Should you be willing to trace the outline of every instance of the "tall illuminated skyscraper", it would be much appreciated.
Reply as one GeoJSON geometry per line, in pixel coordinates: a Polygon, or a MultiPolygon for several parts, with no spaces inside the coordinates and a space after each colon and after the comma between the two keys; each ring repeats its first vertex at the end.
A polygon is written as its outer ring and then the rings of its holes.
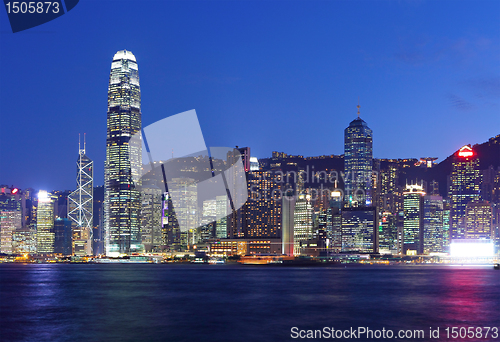
{"type": "Polygon", "coordinates": [[[77,188],[68,197],[68,217],[72,223],[72,253],[76,255],[92,255],[93,229],[93,161],[86,156],[85,145],[85,139],[83,149],[79,146],[79,154],[77,162],[77,188]]]}
{"type": "Polygon", "coordinates": [[[426,195],[424,198],[424,253],[441,252],[445,252],[446,248],[446,236],[447,232],[444,228],[444,221],[443,223],[444,213],[443,198],[438,195],[426,195]]]}
{"type": "Polygon", "coordinates": [[[345,130],[344,158],[345,184],[345,201],[347,207],[363,207],[372,205],[372,173],[373,163],[372,140],[372,130],[367,126],[366,122],[359,117],[359,110],[360,106],[358,104],[358,118],[352,121],[349,126],[345,130]]]}
{"type": "Polygon", "coordinates": [[[297,256],[301,254],[305,248],[305,245],[308,240],[313,238],[313,208],[311,203],[311,199],[310,195],[300,194],[296,200],[294,211],[293,219],[294,235],[294,255],[297,256]]]}
{"type": "Polygon", "coordinates": [[[106,240],[106,254],[110,256],[135,252],[142,249],[140,238],[140,217],[141,207],[140,196],[142,157],[142,148],[140,139],[130,139],[141,130],[141,101],[138,68],[135,56],[129,51],[123,50],[117,52],[113,58],[109,80],[108,95],[107,128],[107,144],[105,168],[105,183],[104,216],[106,240]]]}
{"type": "Polygon", "coordinates": [[[54,243],[55,239],[54,226],[54,203],[57,197],[52,195],[46,191],[41,190],[38,194],[37,221],[37,253],[54,253],[54,243]]]}
{"type": "Polygon", "coordinates": [[[425,193],[422,185],[407,185],[403,193],[404,202],[403,209],[404,216],[403,233],[403,242],[404,244],[403,253],[409,253],[409,249],[412,253],[421,254],[423,253],[424,223],[424,199],[425,193]]]}
{"type": "Polygon", "coordinates": [[[456,152],[452,164],[452,173],[450,178],[451,182],[450,195],[450,217],[451,239],[461,239],[465,237],[465,216],[468,203],[472,201],[478,201],[480,198],[480,184],[481,176],[479,160],[475,151],[470,146],[466,145],[456,152]]]}

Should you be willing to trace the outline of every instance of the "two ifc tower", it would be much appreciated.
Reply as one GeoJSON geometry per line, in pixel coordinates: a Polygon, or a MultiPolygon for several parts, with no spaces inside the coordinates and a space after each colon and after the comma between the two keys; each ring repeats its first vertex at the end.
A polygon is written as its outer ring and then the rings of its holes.
{"type": "MultiPolygon", "coordinates": [[[[142,149],[141,142],[130,138],[141,131],[141,98],[138,67],[135,56],[129,51],[121,50],[114,55],[111,66],[108,91],[107,129],[104,194],[104,212],[105,252],[107,256],[117,256],[141,251],[140,226],[141,203],[140,198],[140,179],[142,163],[142,149]]],[[[371,176],[372,164],[372,131],[359,116],[359,104],[358,106],[358,118],[352,121],[345,131],[345,170],[355,174],[363,174],[367,177],[355,177],[346,180],[346,189],[363,189],[363,196],[347,197],[348,206],[370,206],[372,202],[371,176]]],[[[85,155],[85,148],[79,150],[79,157],[77,163],[77,189],[69,197],[69,216],[76,226],[73,231],[74,251],[76,255],[92,254],[92,242],[93,162],[85,155]]]]}

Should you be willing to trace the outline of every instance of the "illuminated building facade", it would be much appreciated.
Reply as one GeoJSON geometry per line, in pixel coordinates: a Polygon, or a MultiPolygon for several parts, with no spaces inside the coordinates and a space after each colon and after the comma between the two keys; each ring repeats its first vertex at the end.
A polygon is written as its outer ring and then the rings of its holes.
{"type": "Polygon", "coordinates": [[[71,255],[76,244],[77,252],[81,253],[84,248],[79,247],[82,242],[82,247],[86,247],[87,244],[86,241],[73,241],[72,238],[73,233],[72,228],[72,220],[65,218],[56,218],[54,222],[54,253],[59,253],[65,255],[71,255]]]}
{"type": "Polygon", "coordinates": [[[14,235],[17,229],[21,229],[21,218],[22,220],[21,211],[0,211],[0,253],[10,254],[14,253],[14,244],[13,246],[14,239],[14,235]]]}
{"type": "Polygon", "coordinates": [[[237,236],[233,233],[232,238],[242,237],[249,238],[258,238],[262,237],[273,238],[281,237],[282,215],[281,184],[276,179],[277,175],[272,172],[257,171],[253,172],[249,172],[247,176],[247,184],[249,191],[249,197],[247,201],[240,210],[236,211],[241,215],[241,219],[239,219],[242,223],[244,236],[237,236]]]}
{"type": "Polygon", "coordinates": [[[294,255],[297,256],[302,254],[308,240],[313,238],[313,207],[312,207],[310,195],[300,194],[297,199],[295,204],[294,217],[293,215],[294,223],[293,222],[294,230],[294,255]]]}
{"type": "Polygon", "coordinates": [[[227,216],[229,212],[227,197],[225,196],[216,196],[216,216],[220,218],[215,223],[216,229],[215,238],[224,238],[228,237],[227,226],[228,225],[227,220],[227,216]]]}
{"type": "Polygon", "coordinates": [[[153,180],[147,182],[143,180],[141,196],[142,205],[141,214],[141,241],[144,246],[144,250],[147,252],[159,251],[164,243],[162,232],[162,190],[157,186],[153,180]]]}
{"type": "Polygon", "coordinates": [[[140,196],[142,157],[142,148],[140,139],[131,139],[136,133],[140,133],[141,127],[141,99],[138,68],[135,56],[130,51],[122,50],[115,54],[111,65],[108,92],[107,131],[107,143],[105,169],[104,223],[105,227],[106,251],[107,256],[113,256],[135,252],[142,250],[140,238],[140,217],[141,205],[140,196]]]}
{"type": "Polygon", "coordinates": [[[77,186],[76,190],[70,193],[68,197],[68,217],[72,223],[72,252],[76,255],[91,255],[93,243],[93,161],[87,157],[85,150],[85,139],[83,149],[79,148],[79,154],[77,162],[77,175],[76,180],[77,186]],[[79,248],[75,248],[78,244],[79,248]]]}
{"type": "Polygon", "coordinates": [[[15,246],[14,239],[14,233],[22,228],[22,196],[19,189],[15,188],[2,187],[0,190],[0,253],[13,254],[15,246]]]}
{"type": "Polygon", "coordinates": [[[379,252],[382,254],[398,254],[398,233],[396,217],[391,212],[385,211],[381,214],[379,221],[378,231],[379,237],[378,236],[379,246],[379,252]]]}
{"type": "Polygon", "coordinates": [[[451,239],[461,239],[465,237],[465,226],[464,221],[467,204],[472,201],[478,201],[480,198],[480,186],[481,176],[479,160],[475,151],[470,146],[465,145],[454,154],[452,165],[452,173],[450,179],[451,183],[450,192],[450,215],[451,239]]]}
{"type": "Polygon", "coordinates": [[[390,163],[386,168],[380,170],[379,175],[379,183],[378,206],[381,211],[389,212],[393,214],[397,213],[396,208],[396,204],[398,193],[397,185],[398,179],[398,166],[394,163],[390,163]]]}
{"type": "Polygon", "coordinates": [[[447,236],[448,232],[444,226],[444,211],[443,198],[438,195],[426,195],[424,198],[424,235],[423,239],[424,243],[424,253],[445,252],[447,245],[447,236]]]}
{"type": "Polygon", "coordinates": [[[57,198],[46,191],[41,190],[38,194],[37,219],[37,253],[54,253],[54,243],[55,239],[54,226],[54,202],[57,198]]]}
{"type": "Polygon", "coordinates": [[[282,246],[280,238],[258,238],[248,239],[244,239],[218,239],[209,243],[209,250],[211,255],[218,256],[223,256],[240,255],[238,256],[252,255],[281,254],[281,250],[282,246]]]}
{"type": "Polygon", "coordinates": [[[36,231],[28,228],[22,228],[24,229],[14,231],[13,236],[13,243],[14,253],[19,254],[23,254],[25,253],[32,254],[36,253],[36,231]]]}
{"type": "Polygon", "coordinates": [[[216,225],[217,217],[216,218],[217,203],[217,199],[211,199],[207,200],[204,200],[202,206],[202,217],[200,221],[199,235],[200,239],[198,243],[206,243],[209,239],[214,238],[215,229],[216,225]]]}
{"type": "Polygon", "coordinates": [[[378,253],[378,215],[375,207],[353,207],[351,208],[344,208],[342,211],[342,252],[361,253],[378,253]]]}
{"type": "Polygon", "coordinates": [[[425,193],[422,185],[416,185],[407,185],[403,193],[403,202],[404,200],[403,209],[404,214],[403,235],[403,253],[410,254],[423,254],[424,223],[424,205],[423,207],[425,193]]]}
{"type": "Polygon", "coordinates": [[[493,240],[495,236],[493,228],[493,209],[491,204],[487,201],[472,201],[474,202],[469,202],[466,208],[465,225],[465,239],[489,239],[493,240]]]}
{"type": "Polygon", "coordinates": [[[195,179],[189,178],[172,178],[168,185],[169,192],[169,196],[177,200],[173,209],[175,211],[177,222],[181,231],[182,232],[186,232],[190,229],[194,229],[198,227],[198,202],[197,183],[195,179]]]}
{"type": "Polygon", "coordinates": [[[344,159],[345,181],[345,199],[347,207],[363,207],[372,205],[372,174],[373,164],[372,141],[372,130],[367,126],[366,122],[359,117],[359,104],[358,106],[358,118],[352,121],[349,126],[345,129],[344,136],[344,159]]]}

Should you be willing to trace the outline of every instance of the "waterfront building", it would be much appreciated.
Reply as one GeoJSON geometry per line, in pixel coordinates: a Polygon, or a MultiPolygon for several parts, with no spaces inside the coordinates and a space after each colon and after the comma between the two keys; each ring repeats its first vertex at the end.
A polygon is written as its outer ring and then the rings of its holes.
{"type": "Polygon", "coordinates": [[[104,210],[103,206],[104,200],[104,186],[95,186],[93,192],[93,245],[92,250],[94,255],[100,255],[105,254],[104,241],[105,243],[104,222],[103,223],[104,216],[104,210]]]}
{"type": "Polygon", "coordinates": [[[40,190],[38,193],[37,220],[36,228],[37,242],[37,253],[54,253],[54,248],[55,235],[54,230],[54,203],[57,198],[46,191],[40,190]]]}
{"type": "Polygon", "coordinates": [[[294,223],[293,222],[294,230],[294,256],[298,256],[302,254],[308,240],[313,238],[313,208],[311,202],[311,196],[303,193],[299,194],[295,204],[294,217],[293,215],[294,223]]]}
{"type": "Polygon", "coordinates": [[[79,153],[76,165],[77,166],[76,181],[77,185],[76,190],[70,193],[68,197],[68,210],[67,217],[71,220],[72,228],[72,251],[74,255],[92,255],[93,239],[93,162],[86,154],[86,144],[84,139],[83,150],[79,141],[79,153]],[[76,248],[77,244],[79,248],[76,248]]]}
{"type": "Polygon", "coordinates": [[[69,255],[73,254],[78,255],[86,255],[85,247],[87,246],[87,241],[74,241],[72,237],[74,232],[72,229],[73,223],[70,219],[66,218],[56,218],[54,221],[54,253],[59,253],[65,255],[69,255]],[[76,246],[77,250],[73,251],[76,246]]]}
{"type": "Polygon", "coordinates": [[[379,253],[384,254],[398,254],[398,233],[396,216],[388,211],[384,211],[380,216],[378,229],[379,239],[378,237],[379,245],[379,253]]]}
{"type": "Polygon", "coordinates": [[[282,185],[278,179],[278,175],[272,172],[259,171],[247,172],[247,183],[249,194],[247,202],[237,212],[236,228],[241,225],[242,229],[233,230],[231,238],[281,238],[282,216],[282,199],[281,193],[282,185]]]}
{"type": "Polygon", "coordinates": [[[378,253],[378,215],[376,207],[351,207],[342,209],[342,252],[355,253],[378,253]]]}
{"type": "Polygon", "coordinates": [[[22,196],[21,191],[17,188],[1,187],[0,190],[0,253],[10,254],[14,253],[14,232],[22,228],[22,196]]]}
{"type": "Polygon", "coordinates": [[[480,186],[481,176],[479,159],[475,150],[466,144],[453,155],[452,167],[452,171],[450,179],[451,183],[449,196],[450,200],[450,215],[451,239],[463,239],[465,236],[465,228],[464,221],[466,212],[466,208],[469,202],[480,200],[480,186]]]}
{"type": "Polygon", "coordinates": [[[465,239],[491,239],[493,240],[495,236],[493,226],[493,209],[491,204],[487,201],[473,201],[469,202],[466,208],[465,223],[465,239]]]}
{"type": "Polygon", "coordinates": [[[141,251],[142,247],[140,239],[140,217],[141,205],[140,196],[142,157],[141,139],[131,139],[137,133],[140,137],[141,124],[141,99],[138,68],[135,56],[129,51],[121,50],[116,53],[113,58],[109,80],[108,95],[107,128],[105,175],[104,221],[106,238],[106,253],[109,257],[141,251]]]}
{"type": "Polygon", "coordinates": [[[14,231],[13,236],[13,248],[15,254],[32,254],[36,253],[36,231],[27,227],[14,231]]]}
{"type": "Polygon", "coordinates": [[[426,195],[424,198],[424,235],[423,239],[424,247],[424,253],[429,254],[429,253],[444,252],[446,251],[447,234],[444,223],[444,207],[443,198],[438,195],[426,195]]]}
{"type": "Polygon", "coordinates": [[[228,238],[228,222],[227,215],[229,214],[230,208],[228,208],[228,202],[226,196],[216,196],[216,214],[215,216],[220,218],[215,222],[216,229],[215,238],[228,238]]]}
{"type": "Polygon", "coordinates": [[[404,216],[403,233],[403,254],[423,254],[424,223],[424,214],[423,199],[425,195],[422,185],[413,184],[409,185],[407,184],[403,194],[403,202],[404,200],[403,209],[404,216]]]}
{"type": "Polygon", "coordinates": [[[282,244],[280,238],[238,238],[236,239],[217,239],[210,242],[209,247],[210,254],[214,256],[233,256],[258,255],[281,254],[282,244]]]}

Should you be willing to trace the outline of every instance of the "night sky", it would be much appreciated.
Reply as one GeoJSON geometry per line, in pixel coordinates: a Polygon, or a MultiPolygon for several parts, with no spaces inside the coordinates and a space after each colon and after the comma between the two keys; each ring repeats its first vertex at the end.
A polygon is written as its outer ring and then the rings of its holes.
{"type": "Polygon", "coordinates": [[[142,122],[144,127],[168,116],[192,109],[196,110],[207,146],[250,146],[253,157],[270,157],[272,150],[307,156],[343,154],[343,131],[355,117],[359,96],[362,117],[373,131],[374,158],[439,157],[439,162],[465,144],[481,143],[500,133],[500,1],[149,1],[95,1],[82,1],[70,12],[48,23],[23,32],[12,34],[5,9],[0,9],[0,183],[25,188],[71,190],[75,188],[78,133],[87,133],[87,155],[95,161],[95,185],[103,185],[106,134],[107,91],[111,60],[116,51],[126,49],[134,53],[138,61],[142,95],[142,122]]]}

